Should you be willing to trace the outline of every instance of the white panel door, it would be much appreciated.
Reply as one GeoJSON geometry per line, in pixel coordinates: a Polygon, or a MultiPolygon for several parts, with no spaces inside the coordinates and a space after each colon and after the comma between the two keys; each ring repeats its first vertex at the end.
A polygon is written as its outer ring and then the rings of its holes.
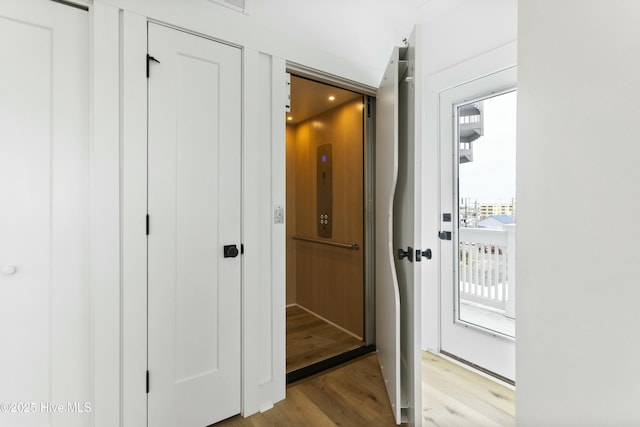
{"type": "Polygon", "coordinates": [[[241,258],[233,250],[225,256],[223,246],[234,245],[240,250],[241,175],[241,51],[233,47],[155,24],[149,24],[149,53],[156,61],[150,60],[149,93],[148,192],[149,234],[148,239],[148,316],[150,388],[148,398],[148,426],[204,427],[240,412],[240,324],[241,258]]]}
{"type": "MultiPolygon", "coordinates": [[[[515,334],[515,320],[507,317],[503,309],[488,306],[492,302],[487,288],[493,288],[494,296],[501,295],[494,290],[504,284],[506,278],[513,286],[515,261],[506,268],[504,260],[514,260],[513,245],[506,245],[507,232],[473,227],[460,219],[461,182],[459,168],[478,164],[481,155],[495,159],[502,158],[498,151],[484,153],[478,150],[482,144],[493,144],[488,135],[502,132],[501,138],[508,138],[505,132],[509,115],[491,115],[486,107],[488,100],[515,89],[517,74],[516,68],[512,67],[454,87],[440,93],[440,116],[441,230],[451,232],[451,240],[441,240],[441,295],[440,348],[443,352],[494,373],[509,381],[515,381],[516,342],[515,337],[499,330],[511,327],[515,334]],[[484,101],[485,105],[482,115],[485,124],[482,138],[473,141],[472,161],[461,166],[461,156],[458,108],[462,105],[484,101]],[[477,298],[472,301],[468,295],[462,295],[463,288],[474,290],[477,298]],[[475,240],[465,242],[463,232],[475,240]],[[508,269],[504,274],[499,272],[499,265],[508,269]],[[451,214],[447,221],[442,220],[445,213],[451,214]],[[501,275],[505,277],[492,283],[491,277],[498,279],[501,275]],[[462,300],[469,298],[470,303],[462,300]]],[[[485,183],[494,178],[494,188],[506,185],[491,174],[480,174],[476,171],[475,181],[485,183]]],[[[489,162],[487,168],[494,167],[504,169],[509,165],[497,163],[493,165],[489,162]]],[[[506,292],[513,302],[515,287],[506,292]]],[[[469,217],[480,217],[478,207],[469,217]]],[[[515,145],[515,133],[511,142],[515,145]]]]}
{"type": "Polygon", "coordinates": [[[411,425],[421,425],[421,362],[419,337],[420,289],[420,276],[417,262],[424,258],[420,249],[416,247],[415,238],[419,224],[421,206],[415,186],[419,175],[419,167],[415,131],[415,80],[416,62],[415,33],[412,33],[407,47],[394,48],[383,77],[376,100],[376,343],[379,361],[396,423],[407,422],[411,425]]]}
{"type": "Polygon", "coordinates": [[[421,304],[420,289],[420,264],[428,258],[423,256],[417,240],[421,216],[419,194],[415,187],[420,175],[420,160],[419,149],[416,145],[416,114],[415,101],[416,83],[415,79],[416,61],[415,32],[408,39],[408,46],[400,49],[400,58],[398,124],[398,168],[396,189],[394,199],[393,228],[393,243],[400,301],[400,344],[401,406],[408,425],[420,425],[422,417],[421,410],[421,358],[419,333],[421,304]],[[401,259],[399,250],[403,251],[401,259]]]}
{"type": "Polygon", "coordinates": [[[89,96],[88,11],[48,1],[6,0],[0,3],[0,379],[0,426],[89,426],[91,419],[91,390],[89,284],[89,96]]]}
{"type": "Polygon", "coordinates": [[[382,373],[397,424],[401,421],[400,383],[400,299],[395,264],[393,229],[394,197],[398,173],[398,132],[399,78],[398,74],[399,48],[395,47],[384,74],[376,99],[376,260],[375,264],[376,282],[376,344],[378,357],[382,373]]]}

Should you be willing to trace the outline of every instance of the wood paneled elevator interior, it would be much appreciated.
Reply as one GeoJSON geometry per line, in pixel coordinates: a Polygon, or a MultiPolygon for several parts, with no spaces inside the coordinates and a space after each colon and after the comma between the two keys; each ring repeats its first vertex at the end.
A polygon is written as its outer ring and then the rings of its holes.
{"type": "Polygon", "coordinates": [[[287,284],[286,288],[287,310],[287,369],[288,373],[363,345],[365,315],[364,254],[365,243],[364,222],[364,97],[360,94],[296,76],[291,76],[291,110],[287,115],[286,138],[287,284]]]}

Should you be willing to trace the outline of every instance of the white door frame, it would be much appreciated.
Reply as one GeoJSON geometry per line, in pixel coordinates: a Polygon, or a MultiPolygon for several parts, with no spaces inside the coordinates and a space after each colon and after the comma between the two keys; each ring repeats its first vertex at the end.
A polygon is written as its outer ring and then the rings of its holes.
{"type": "MultiPolygon", "coordinates": [[[[284,260],[270,255],[285,252],[285,225],[272,223],[272,206],[285,204],[285,142],[284,101],[272,94],[285,94],[285,60],[243,47],[243,91],[242,100],[243,122],[243,196],[242,231],[245,248],[242,276],[242,413],[246,416],[268,409],[277,402],[285,398],[285,308],[284,287],[285,269],[284,260]]],[[[109,141],[112,154],[109,158],[111,167],[121,168],[121,175],[112,180],[111,192],[122,182],[121,231],[114,233],[113,237],[122,236],[122,277],[120,290],[110,286],[104,290],[114,302],[108,317],[112,323],[104,325],[118,354],[103,362],[112,375],[100,388],[111,401],[112,413],[95,425],[117,426],[122,418],[124,425],[147,426],[145,382],[146,368],[146,310],[139,309],[146,306],[146,237],[144,232],[146,209],[146,175],[139,172],[146,169],[146,139],[147,83],[144,59],[147,51],[147,17],[104,5],[100,21],[103,33],[112,36],[114,41],[100,33],[97,43],[112,43],[111,67],[120,62],[118,32],[122,33],[122,87],[116,78],[109,86],[113,92],[103,95],[114,101],[115,121],[115,130],[119,128],[119,92],[122,97],[122,134],[114,137],[121,140],[121,147],[116,147],[109,141]],[[112,326],[120,324],[120,298],[122,302],[122,364],[120,364],[120,328],[112,326]]],[[[118,76],[107,73],[107,81],[118,76]]]]}
{"type": "Polygon", "coordinates": [[[364,278],[364,333],[363,337],[364,345],[373,345],[375,340],[375,285],[374,280],[375,258],[375,251],[373,246],[375,230],[375,211],[374,203],[375,189],[374,185],[375,174],[375,97],[378,89],[311,68],[291,61],[286,61],[287,73],[314,81],[354,92],[363,95],[365,104],[364,131],[363,139],[364,155],[364,218],[364,239],[365,243],[364,266],[365,271],[364,278]]]}
{"type": "Polygon", "coordinates": [[[91,273],[93,338],[95,343],[93,348],[94,402],[98,409],[94,414],[95,427],[118,426],[121,419],[121,380],[122,376],[121,353],[123,343],[121,339],[121,302],[122,292],[121,269],[124,264],[121,255],[122,244],[120,238],[124,228],[121,219],[120,168],[121,147],[113,141],[120,141],[120,83],[118,74],[112,71],[120,61],[118,29],[119,16],[117,9],[97,1],[89,7],[93,40],[91,47],[92,101],[90,114],[92,118],[92,139],[90,192],[92,216],[92,266],[91,273]]]}

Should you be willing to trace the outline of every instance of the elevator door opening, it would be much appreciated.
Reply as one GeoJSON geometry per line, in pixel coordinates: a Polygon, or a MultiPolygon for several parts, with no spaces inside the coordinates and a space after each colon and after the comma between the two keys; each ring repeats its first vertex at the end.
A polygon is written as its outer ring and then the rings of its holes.
{"type": "Polygon", "coordinates": [[[296,76],[291,76],[291,108],[286,117],[287,177],[287,374],[300,371],[365,347],[365,142],[364,95],[296,76]]]}

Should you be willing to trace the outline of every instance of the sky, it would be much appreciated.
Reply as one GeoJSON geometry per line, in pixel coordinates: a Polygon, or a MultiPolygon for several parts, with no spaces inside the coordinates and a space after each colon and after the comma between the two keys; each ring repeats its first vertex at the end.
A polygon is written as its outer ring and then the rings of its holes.
{"type": "Polygon", "coordinates": [[[513,91],[484,101],[484,135],[473,142],[473,162],[461,164],[459,168],[459,198],[469,198],[472,203],[477,199],[480,203],[490,202],[501,203],[510,203],[516,196],[516,105],[517,93],[513,91]]]}

